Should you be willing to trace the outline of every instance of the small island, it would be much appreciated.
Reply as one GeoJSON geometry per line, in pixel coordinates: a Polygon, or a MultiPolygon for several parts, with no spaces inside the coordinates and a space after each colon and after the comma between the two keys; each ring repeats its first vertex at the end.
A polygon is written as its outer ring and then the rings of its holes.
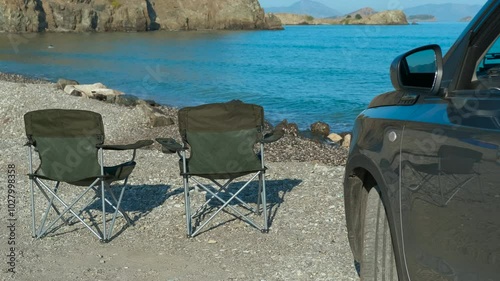
{"type": "Polygon", "coordinates": [[[400,10],[393,10],[377,12],[370,8],[364,8],[344,16],[325,18],[315,18],[309,15],[282,13],[277,13],[271,14],[278,18],[285,25],[408,25],[408,21],[404,12],[400,10]]]}

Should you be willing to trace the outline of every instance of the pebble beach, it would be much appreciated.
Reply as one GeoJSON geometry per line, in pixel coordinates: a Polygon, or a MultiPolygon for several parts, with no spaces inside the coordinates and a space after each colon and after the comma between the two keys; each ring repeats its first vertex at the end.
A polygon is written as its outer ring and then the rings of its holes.
{"type": "MultiPolygon", "coordinates": [[[[270,232],[264,234],[242,222],[224,214],[208,230],[193,238],[186,238],[182,179],[179,175],[177,154],[163,154],[158,143],[137,152],[137,166],[129,180],[130,185],[125,194],[123,206],[135,224],[126,228],[120,221],[116,227],[118,231],[109,243],[100,243],[89,231],[78,224],[67,226],[41,239],[31,238],[31,213],[29,201],[28,163],[25,142],[23,115],[32,110],[56,108],[90,110],[102,114],[106,133],[105,144],[126,144],[142,139],[153,139],[157,137],[172,137],[180,141],[177,124],[177,109],[165,107],[161,109],[174,120],[174,124],[162,127],[151,127],[145,114],[140,108],[122,106],[65,94],[52,83],[11,74],[0,74],[0,120],[2,135],[0,142],[0,179],[3,184],[7,181],[7,167],[15,167],[16,182],[15,187],[15,274],[7,269],[7,242],[12,235],[5,226],[0,233],[1,253],[4,259],[1,280],[269,280],[358,280],[348,243],[345,224],[343,194],[343,175],[347,149],[289,135],[266,147],[266,175],[270,216],[270,232]]],[[[127,152],[110,152],[105,154],[106,164],[118,163],[128,158],[127,152]]],[[[1,204],[0,217],[5,225],[10,215],[5,204],[1,204]]],[[[74,196],[77,192],[62,185],[61,191],[66,197],[74,196]]],[[[203,199],[205,194],[197,189],[192,189],[193,199],[203,199]]],[[[6,184],[0,186],[0,196],[6,200],[8,194],[6,184]]]]}

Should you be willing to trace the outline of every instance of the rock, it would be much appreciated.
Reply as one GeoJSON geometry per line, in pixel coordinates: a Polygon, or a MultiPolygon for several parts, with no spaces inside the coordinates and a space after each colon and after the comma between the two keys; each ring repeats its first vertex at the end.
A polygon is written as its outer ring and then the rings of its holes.
{"type": "Polygon", "coordinates": [[[63,89],[68,85],[79,85],[79,82],[75,81],[77,80],[73,80],[61,78],[57,80],[56,87],[61,90],[65,90],[63,89]]]}
{"type": "Polygon", "coordinates": [[[113,102],[119,105],[128,106],[135,106],[138,104],[139,100],[136,96],[124,94],[122,95],[120,95],[116,96],[113,102]]]}
{"type": "Polygon", "coordinates": [[[324,136],[324,137],[328,136],[330,132],[330,128],[328,124],[327,124],[323,122],[319,121],[314,123],[310,126],[311,132],[314,135],[324,136]]]}
{"type": "Polygon", "coordinates": [[[343,140],[342,142],[342,146],[344,147],[348,147],[346,148],[350,147],[351,139],[351,134],[347,134],[348,135],[345,135],[343,140]]]}
{"type": "Polygon", "coordinates": [[[72,89],[69,94],[69,95],[74,96],[80,97],[83,96],[82,92],[79,91],[75,89],[72,89]]]}
{"type": "Polygon", "coordinates": [[[289,122],[285,119],[276,126],[277,127],[281,128],[284,132],[285,134],[290,135],[296,137],[299,135],[299,131],[298,127],[296,123],[287,123],[289,122]]]}
{"type": "MultiPolygon", "coordinates": [[[[9,32],[36,32],[45,31],[46,23],[42,20],[45,16],[40,0],[26,0],[22,1],[14,0],[4,0],[0,2],[0,31],[9,32]]],[[[19,37],[19,40],[26,40],[28,39],[19,37]]]]}
{"type": "Polygon", "coordinates": [[[173,120],[169,117],[163,114],[156,112],[155,112],[151,115],[150,116],[150,122],[152,127],[162,127],[171,125],[175,124],[173,120]]]}
{"type": "Polygon", "coordinates": [[[269,14],[265,14],[265,21],[267,25],[269,30],[284,30],[283,25],[279,17],[271,13],[267,13],[269,14]]]}
{"type": "Polygon", "coordinates": [[[175,124],[174,120],[165,114],[158,108],[152,107],[148,102],[144,101],[140,101],[139,100],[138,105],[142,110],[145,114],[149,121],[149,124],[153,127],[161,127],[175,124]]]}
{"type": "Polygon", "coordinates": [[[74,85],[67,85],[63,90],[66,94],[78,96],[82,96],[82,93],[79,91],[75,89],[74,85]],[[77,95],[72,93],[77,92],[80,94],[77,95]]]}
{"type": "Polygon", "coordinates": [[[340,141],[342,141],[343,137],[335,133],[332,133],[328,135],[327,138],[336,143],[340,143],[340,141]]]}
{"type": "Polygon", "coordinates": [[[106,86],[101,83],[97,83],[93,84],[73,85],[66,85],[64,88],[64,92],[71,95],[83,96],[87,98],[95,99],[103,101],[115,102],[117,96],[122,95],[125,93],[115,90],[106,88],[106,86]]]}
{"type": "Polygon", "coordinates": [[[107,89],[105,88],[107,87],[100,83],[97,83],[93,84],[73,85],[69,85],[65,86],[64,91],[65,93],[70,94],[75,90],[76,90],[82,93],[82,97],[83,96],[87,98],[94,98],[94,94],[91,92],[96,90],[97,89],[107,89]]]}

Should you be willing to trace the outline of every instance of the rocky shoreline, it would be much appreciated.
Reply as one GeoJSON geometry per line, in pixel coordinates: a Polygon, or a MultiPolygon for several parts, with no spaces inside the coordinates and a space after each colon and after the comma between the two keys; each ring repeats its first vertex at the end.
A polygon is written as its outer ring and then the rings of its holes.
{"type": "MultiPolygon", "coordinates": [[[[344,165],[346,162],[348,151],[347,145],[350,140],[350,134],[348,139],[343,138],[349,133],[334,134],[336,133],[329,134],[329,129],[327,124],[320,122],[315,123],[311,126],[313,131],[317,131],[319,135],[313,135],[309,138],[301,135],[297,127],[294,123],[289,123],[284,119],[285,136],[277,142],[266,145],[266,158],[273,162],[294,161],[304,162],[309,161],[333,165],[344,165]]],[[[113,100],[113,102],[124,107],[137,107],[141,109],[141,114],[145,115],[147,124],[143,129],[144,137],[152,139],[159,137],[171,137],[180,140],[177,124],[177,109],[173,107],[158,104],[152,100],[146,101],[139,100],[134,97],[125,96],[119,100],[113,100]]],[[[0,73],[0,81],[5,81],[17,83],[42,84],[49,84],[52,88],[60,90],[61,96],[61,100],[70,95],[70,92],[66,93],[62,90],[67,86],[66,81],[77,81],[61,79],[65,81],[63,85],[42,79],[32,78],[18,74],[0,73]]],[[[71,91],[71,96],[82,96],[82,94],[75,94],[71,91]]],[[[159,145],[154,147],[160,149],[159,145]]]]}

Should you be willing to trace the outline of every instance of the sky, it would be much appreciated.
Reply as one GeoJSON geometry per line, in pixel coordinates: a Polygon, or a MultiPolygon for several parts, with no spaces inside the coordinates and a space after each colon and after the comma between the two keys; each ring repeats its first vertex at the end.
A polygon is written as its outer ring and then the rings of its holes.
{"type": "MultiPolygon", "coordinates": [[[[342,13],[349,13],[364,7],[370,7],[378,11],[398,9],[403,9],[426,4],[460,3],[461,4],[476,4],[483,5],[487,0],[414,0],[313,0],[322,3],[342,13]]],[[[259,0],[262,7],[269,7],[288,6],[300,0],[259,0]]]]}

